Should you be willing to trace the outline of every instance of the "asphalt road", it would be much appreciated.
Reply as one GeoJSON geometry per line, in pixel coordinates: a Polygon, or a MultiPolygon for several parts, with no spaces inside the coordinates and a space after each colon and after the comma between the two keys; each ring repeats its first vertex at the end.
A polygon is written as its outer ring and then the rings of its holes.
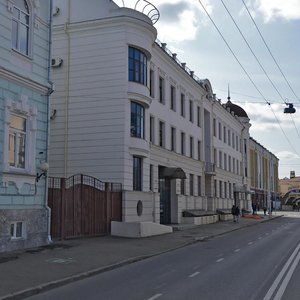
{"type": "Polygon", "coordinates": [[[280,299],[288,300],[295,299],[300,299],[300,287],[298,279],[300,275],[300,268],[298,264],[300,259],[300,218],[285,217],[229,233],[220,237],[208,240],[132,264],[46,292],[27,299],[57,299],[88,300],[92,299],[119,300],[153,300],[157,299],[178,300],[186,299],[191,300],[218,300],[255,299],[259,300],[280,299]]]}

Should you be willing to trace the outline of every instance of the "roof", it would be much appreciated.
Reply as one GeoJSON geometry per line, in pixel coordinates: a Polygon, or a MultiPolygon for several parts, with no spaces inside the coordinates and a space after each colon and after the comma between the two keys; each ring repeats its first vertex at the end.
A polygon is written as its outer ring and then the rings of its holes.
{"type": "Polygon", "coordinates": [[[239,117],[244,117],[248,118],[248,116],[244,109],[237,105],[232,103],[229,99],[226,104],[225,103],[226,108],[230,108],[231,113],[232,112],[234,112],[235,115],[239,117]]]}

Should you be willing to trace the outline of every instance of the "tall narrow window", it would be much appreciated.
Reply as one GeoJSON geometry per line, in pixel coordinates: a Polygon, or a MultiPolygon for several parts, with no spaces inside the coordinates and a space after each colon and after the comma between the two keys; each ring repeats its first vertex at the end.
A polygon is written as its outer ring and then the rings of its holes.
{"type": "Polygon", "coordinates": [[[132,81],[140,83],[144,85],[147,85],[147,58],[145,54],[141,51],[138,49],[131,47],[129,47],[129,69],[128,67],[129,75],[129,81],[132,81]]]}
{"type": "Polygon", "coordinates": [[[165,147],[165,123],[161,121],[159,123],[159,146],[164,147],[165,147]]]}
{"type": "Polygon", "coordinates": [[[224,182],[224,198],[227,198],[227,182],[224,182]]]}
{"type": "Polygon", "coordinates": [[[12,114],[11,116],[11,120],[9,130],[9,165],[16,168],[25,169],[26,146],[26,119],[23,117],[12,114]]]}
{"type": "Polygon", "coordinates": [[[170,93],[170,109],[174,111],[176,111],[176,90],[174,86],[172,85],[171,84],[170,93]]]}
{"type": "Polygon", "coordinates": [[[190,195],[194,195],[194,175],[192,174],[190,174],[190,184],[189,182],[190,188],[190,195]]]}
{"type": "Polygon", "coordinates": [[[197,152],[198,154],[198,160],[201,160],[201,141],[198,140],[197,146],[198,150],[197,152]]]}
{"type": "Polygon", "coordinates": [[[181,100],[180,98],[181,104],[181,116],[185,117],[185,96],[182,92],[181,94],[181,100]]]}
{"type": "Polygon", "coordinates": [[[153,169],[154,169],[152,164],[150,164],[150,168],[149,181],[149,187],[150,191],[153,191],[153,169]]]}
{"type": "Polygon", "coordinates": [[[227,170],[227,155],[228,154],[224,153],[224,170],[227,170]]]}
{"type": "Polygon", "coordinates": [[[190,157],[193,158],[194,156],[194,138],[192,137],[190,137],[190,157]]]}
{"type": "Polygon", "coordinates": [[[219,168],[222,168],[222,153],[223,152],[219,151],[219,168]]]}
{"type": "Polygon", "coordinates": [[[232,133],[232,147],[235,148],[235,142],[234,133],[232,133]]]}
{"type": "Polygon", "coordinates": [[[191,100],[189,100],[189,121],[193,123],[194,119],[194,113],[193,109],[194,111],[193,105],[193,101],[191,100]]]}
{"type": "Polygon", "coordinates": [[[150,97],[154,98],[155,95],[154,90],[155,92],[154,81],[154,70],[150,69],[150,97]]]}
{"type": "Polygon", "coordinates": [[[14,2],[16,3],[13,7],[12,30],[12,47],[22,53],[26,55],[29,55],[29,39],[30,33],[29,35],[30,27],[30,13],[27,1],[23,0],[19,0],[14,2]]]}
{"type": "Polygon", "coordinates": [[[226,136],[227,138],[226,132],[226,128],[224,125],[223,130],[223,140],[225,144],[226,142],[226,136]]]}
{"type": "Polygon", "coordinates": [[[185,179],[181,179],[180,184],[180,189],[181,195],[185,195],[185,179]]]}
{"type": "Polygon", "coordinates": [[[201,176],[198,176],[198,196],[201,196],[201,185],[202,183],[201,176]]]}
{"type": "Polygon", "coordinates": [[[133,190],[140,191],[142,190],[142,159],[141,157],[133,156],[133,190]]]}
{"type": "Polygon", "coordinates": [[[217,136],[217,131],[216,124],[216,120],[214,117],[213,122],[213,134],[216,138],[217,136]]]}
{"type": "Polygon", "coordinates": [[[155,142],[154,135],[155,129],[154,124],[154,120],[155,120],[153,116],[150,116],[150,142],[153,143],[155,142]]]}
{"type": "Polygon", "coordinates": [[[164,79],[165,78],[159,77],[159,102],[163,104],[165,103],[165,83],[164,79]]]}
{"type": "Polygon", "coordinates": [[[222,140],[222,126],[220,122],[218,124],[219,138],[219,140],[222,140]]]}
{"type": "Polygon", "coordinates": [[[198,105],[197,107],[197,126],[200,127],[201,127],[201,109],[198,105]]]}
{"type": "Polygon", "coordinates": [[[222,198],[223,198],[223,189],[222,188],[223,184],[221,180],[219,182],[219,197],[222,198]]]}
{"type": "Polygon", "coordinates": [[[228,145],[231,146],[231,133],[229,129],[228,132],[228,145]]]}
{"type": "Polygon", "coordinates": [[[217,197],[217,180],[214,180],[214,196],[217,197]]]}
{"type": "Polygon", "coordinates": [[[181,154],[184,155],[185,155],[185,133],[183,132],[181,132],[181,154]]]}
{"type": "Polygon", "coordinates": [[[171,151],[176,151],[176,129],[173,127],[171,127],[171,151]]]}
{"type": "Polygon", "coordinates": [[[131,102],[131,136],[140,138],[144,138],[144,107],[141,105],[135,102],[131,102]]]}

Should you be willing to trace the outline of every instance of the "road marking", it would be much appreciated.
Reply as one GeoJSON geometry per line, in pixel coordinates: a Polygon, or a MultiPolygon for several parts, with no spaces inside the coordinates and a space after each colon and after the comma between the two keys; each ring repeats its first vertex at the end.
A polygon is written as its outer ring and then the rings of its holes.
{"type": "MultiPolygon", "coordinates": [[[[272,299],[272,296],[274,292],[277,288],[284,275],[289,267],[293,260],[300,248],[300,242],[290,257],[273,283],[263,300],[268,300],[272,299]]],[[[298,256],[297,257],[298,259],[298,256]]]]}
{"type": "Polygon", "coordinates": [[[154,300],[162,296],[162,294],[157,294],[153,296],[152,297],[147,299],[148,300],[154,300]]]}
{"type": "Polygon", "coordinates": [[[216,261],[218,263],[224,260],[224,258],[221,258],[216,261]]]}
{"type": "Polygon", "coordinates": [[[196,272],[190,275],[188,276],[191,278],[192,278],[200,274],[200,272],[196,272]]]}
{"type": "Polygon", "coordinates": [[[248,245],[252,245],[254,243],[252,242],[248,242],[248,245]]]}
{"type": "Polygon", "coordinates": [[[241,250],[239,249],[235,249],[234,252],[239,252],[241,250]]]}

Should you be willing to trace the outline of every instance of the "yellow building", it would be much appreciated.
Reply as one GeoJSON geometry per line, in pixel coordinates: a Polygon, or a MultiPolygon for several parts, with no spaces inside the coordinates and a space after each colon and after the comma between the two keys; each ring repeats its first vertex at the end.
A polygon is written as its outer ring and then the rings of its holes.
{"type": "Polygon", "coordinates": [[[269,209],[274,208],[279,208],[278,196],[278,169],[279,159],[273,154],[268,150],[251,137],[250,140],[250,180],[251,196],[252,204],[260,208],[266,207],[269,209]]]}

